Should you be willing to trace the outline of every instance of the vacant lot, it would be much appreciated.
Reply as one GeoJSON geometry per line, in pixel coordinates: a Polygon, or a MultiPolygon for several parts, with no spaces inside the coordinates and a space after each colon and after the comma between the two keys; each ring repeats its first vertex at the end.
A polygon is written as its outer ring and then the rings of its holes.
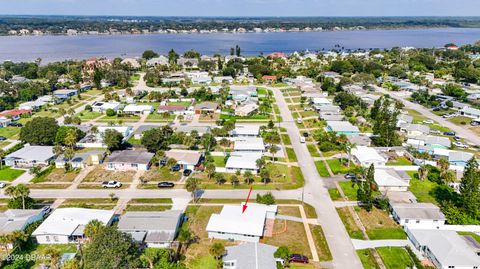
{"type": "Polygon", "coordinates": [[[297,253],[312,258],[304,227],[302,223],[291,221],[286,221],[276,219],[274,226],[274,235],[271,237],[265,237],[260,241],[263,243],[272,245],[277,246],[287,246],[292,253],[297,253]]]}
{"type": "Polygon", "coordinates": [[[343,208],[338,208],[336,209],[347,231],[351,238],[358,239],[365,239],[362,233],[362,232],[355,222],[347,207],[341,207],[343,208]]]}
{"type": "Polygon", "coordinates": [[[371,240],[390,239],[406,239],[406,235],[402,228],[392,219],[389,216],[388,212],[375,208],[373,208],[371,212],[367,212],[367,211],[358,207],[355,207],[355,211],[356,211],[364,226],[368,235],[371,240]]]}
{"type": "Polygon", "coordinates": [[[84,182],[101,182],[105,181],[114,180],[122,182],[131,182],[135,173],[134,171],[113,171],[107,170],[101,167],[98,167],[92,171],[88,174],[87,175],[83,181],[84,182]]]}
{"type": "Polygon", "coordinates": [[[76,170],[67,172],[62,168],[56,168],[52,166],[48,168],[38,177],[35,177],[32,181],[33,183],[48,182],[72,182],[78,174],[80,170],[76,170]]]}
{"type": "Polygon", "coordinates": [[[181,173],[179,172],[175,172],[169,171],[171,170],[166,167],[152,167],[150,170],[145,172],[142,177],[148,182],[152,181],[156,182],[163,181],[178,181],[181,177],[181,173]]]}

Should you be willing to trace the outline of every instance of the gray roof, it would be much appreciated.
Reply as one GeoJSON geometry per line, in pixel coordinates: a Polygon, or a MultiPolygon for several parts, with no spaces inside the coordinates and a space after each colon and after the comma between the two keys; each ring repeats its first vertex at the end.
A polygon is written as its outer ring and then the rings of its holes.
{"type": "Polygon", "coordinates": [[[25,226],[29,224],[28,222],[30,218],[38,215],[43,214],[41,209],[36,210],[30,209],[23,210],[21,209],[10,209],[6,211],[1,213],[0,214],[0,234],[4,234],[19,230],[22,230],[25,226]]]}
{"type": "Polygon", "coordinates": [[[449,138],[448,137],[434,136],[428,136],[424,137],[425,144],[436,144],[441,145],[446,147],[450,147],[451,146],[451,142],[449,138]]]}
{"type": "Polygon", "coordinates": [[[226,247],[226,254],[223,258],[223,262],[231,261],[235,261],[236,269],[276,269],[276,261],[274,257],[274,253],[277,249],[277,247],[264,244],[260,243],[248,243],[237,246],[226,247]]]}
{"type": "MultiPolygon", "coordinates": [[[[82,163],[87,160],[90,156],[95,155],[102,155],[106,153],[106,151],[104,150],[93,150],[91,151],[84,152],[78,153],[76,153],[72,159],[70,161],[73,163],[82,163]]],[[[60,155],[55,161],[56,162],[67,162],[67,160],[68,159],[64,158],[64,155],[60,155]]]]}
{"type": "Polygon", "coordinates": [[[440,211],[439,207],[431,203],[391,203],[392,208],[401,219],[407,219],[430,220],[445,220],[444,214],[440,211]]]}
{"type": "Polygon", "coordinates": [[[122,231],[129,231],[134,232],[143,231],[147,232],[146,240],[149,239],[152,243],[157,238],[156,242],[161,241],[173,240],[183,212],[179,210],[168,210],[170,211],[158,212],[128,212],[122,215],[118,224],[118,229],[122,231]]]}
{"type": "Polygon", "coordinates": [[[347,138],[349,142],[354,144],[358,146],[370,146],[371,142],[371,140],[368,136],[362,135],[347,135],[347,138]]]}
{"type": "Polygon", "coordinates": [[[474,155],[472,153],[461,151],[452,151],[450,152],[449,153],[449,161],[462,161],[466,162],[470,160],[474,155]]]}
{"type": "Polygon", "coordinates": [[[332,131],[339,132],[359,132],[359,131],[358,127],[351,124],[350,122],[346,121],[327,121],[327,125],[332,131]]]}
{"type": "Polygon", "coordinates": [[[31,161],[40,161],[42,162],[47,161],[54,157],[53,148],[52,146],[30,146],[28,145],[6,156],[5,158],[10,159],[10,158],[15,159],[21,159],[31,161]]]}
{"type": "Polygon", "coordinates": [[[422,246],[427,246],[430,251],[441,264],[443,267],[452,266],[466,268],[473,268],[473,266],[480,266],[480,258],[462,236],[458,235],[456,231],[450,230],[435,230],[411,229],[410,232],[418,243],[422,246]]]}
{"type": "Polygon", "coordinates": [[[141,134],[146,131],[149,130],[157,128],[159,128],[159,126],[153,125],[141,125],[132,133],[137,134],[141,134]]]}
{"type": "Polygon", "coordinates": [[[114,151],[108,158],[106,162],[109,163],[123,163],[144,164],[148,164],[152,158],[153,158],[154,154],[149,152],[136,150],[123,150],[121,151],[114,151]]]}
{"type": "Polygon", "coordinates": [[[419,131],[424,133],[428,133],[430,132],[430,128],[428,126],[420,124],[405,124],[401,127],[408,131],[419,131]]]}
{"type": "Polygon", "coordinates": [[[176,131],[180,132],[191,133],[191,131],[196,130],[199,134],[203,134],[208,133],[211,131],[211,127],[207,126],[195,126],[185,125],[181,125],[176,128],[176,131]]]}

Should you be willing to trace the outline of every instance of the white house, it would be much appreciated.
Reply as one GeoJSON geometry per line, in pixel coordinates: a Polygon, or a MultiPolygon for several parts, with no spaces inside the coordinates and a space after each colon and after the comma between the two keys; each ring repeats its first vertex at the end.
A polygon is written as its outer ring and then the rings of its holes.
{"type": "Polygon", "coordinates": [[[147,171],[150,166],[150,162],[154,155],[154,154],[149,152],[138,150],[124,150],[120,151],[114,151],[105,161],[105,166],[107,170],[124,171],[132,171],[130,170],[139,171],[147,171]]]}
{"type": "Polygon", "coordinates": [[[445,269],[476,269],[480,268],[480,258],[478,254],[478,249],[464,237],[459,235],[456,231],[450,230],[422,229],[406,229],[408,237],[417,250],[419,250],[423,256],[432,262],[436,268],[445,269]]]}
{"type": "Polygon", "coordinates": [[[333,103],[328,99],[323,97],[315,97],[311,99],[313,100],[312,101],[313,105],[319,106],[330,105],[333,103]]]}
{"type": "Polygon", "coordinates": [[[169,63],[169,62],[168,58],[162,55],[158,56],[160,57],[153,58],[147,61],[146,64],[149,67],[160,65],[168,65],[169,63]]]}
{"type": "Polygon", "coordinates": [[[165,152],[165,157],[175,159],[182,169],[189,169],[193,171],[199,165],[200,165],[203,155],[202,153],[198,151],[188,150],[182,150],[172,149],[170,150],[165,152]]]}
{"type": "Polygon", "coordinates": [[[378,153],[374,148],[363,146],[357,146],[351,150],[351,156],[353,157],[353,161],[363,167],[367,168],[372,164],[376,167],[381,166],[385,166],[387,160],[378,153]]]}
{"type": "Polygon", "coordinates": [[[327,124],[326,131],[330,131],[334,132],[338,135],[344,134],[347,135],[356,135],[360,133],[360,131],[358,127],[351,124],[350,122],[346,121],[327,121],[327,124]]]}
{"type": "Polygon", "coordinates": [[[465,107],[460,110],[459,110],[461,114],[462,115],[467,117],[477,119],[475,118],[480,118],[480,110],[475,108],[469,107],[465,107]]]}
{"type": "Polygon", "coordinates": [[[0,234],[8,234],[15,231],[23,231],[28,225],[40,220],[42,220],[45,214],[45,211],[41,209],[9,209],[4,212],[0,213],[0,234]]]}
{"type": "Polygon", "coordinates": [[[258,152],[264,152],[265,150],[265,146],[263,140],[263,138],[259,137],[235,137],[234,140],[234,151],[258,152]]]}
{"type": "Polygon", "coordinates": [[[258,110],[259,106],[255,103],[246,103],[248,104],[237,106],[235,109],[235,116],[246,117],[251,115],[258,110]]]}
{"type": "Polygon", "coordinates": [[[209,238],[214,238],[219,239],[252,242],[258,242],[261,237],[271,235],[273,224],[277,210],[277,205],[265,205],[251,203],[253,204],[248,204],[248,208],[242,214],[242,205],[225,205],[220,213],[221,214],[212,214],[207,225],[206,229],[209,238]]]}
{"type": "Polygon", "coordinates": [[[101,164],[106,155],[106,150],[92,150],[86,152],[76,153],[71,160],[65,159],[64,155],[60,155],[55,161],[56,168],[64,168],[67,163],[71,164],[73,168],[78,168],[82,169],[88,166],[101,164]]]}
{"type": "Polygon", "coordinates": [[[12,121],[11,119],[4,117],[0,117],[0,128],[5,127],[7,127],[12,121]]]}
{"type": "Polygon", "coordinates": [[[35,166],[45,166],[49,165],[50,161],[54,160],[55,156],[53,152],[53,146],[35,146],[27,145],[22,148],[16,151],[5,156],[4,160],[6,165],[18,168],[29,168],[35,166]]]}
{"type": "Polygon", "coordinates": [[[406,135],[410,137],[415,136],[420,136],[428,134],[430,132],[430,128],[428,126],[420,124],[404,124],[400,126],[400,131],[401,131],[408,134],[406,135]]]}
{"type": "Polygon", "coordinates": [[[235,127],[235,129],[231,131],[231,135],[235,137],[239,137],[248,136],[255,137],[259,135],[260,133],[260,125],[252,124],[236,124],[235,127]]]}
{"type": "Polygon", "coordinates": [[[145,245],[150,248],[170,248],[177,234],[178,229],[182,222],[183,213],[179,210],[167,210],[169,211],[155,212],[127,212],[121,216],[118,225],[118,230],[124,232],[131,234],[134,240],[145,245]]]}
{"type": "Polygon", "coordinates": [[[59,208],[54,210],[36,230],[32,234],[36,239],[39,244],[63,244],[74,243],[84,238],[84,229],[86,224],[95,219],[100,221],[105,225],[110,225],[113,219],[115,211],[111,210],[90,209],[82,208],[59,208]]]}
{"type": "Polygon", "coordinates": [[[445,216],[441,211],[439,207],[431,203],[392,203],[391,201],[390,205],[393,219],[402,226],[408,226],[409,228],[426,229],[437,229],[444,225],[446,220],[445,216]]]}
{"type": "Polygon", "coordinates": [[[274,246],[269,245],[260,243],[246,243],[236,246],[230,246],[225,248],[225,254],[222,258],[223,264],[223,269],[277,269],[276,260],[274,254],[278,248],[274,246]]]}
{"type": "Polygon", "coordinates": [[[407,191],[409,186],[409,179],[404,178],[403,179],[399,173],[393,169],[375,169],[374,174],[374,179],[378,187],[378,190],[382,192],[397,191],[407,191]]]}
{"type": "Polygon", "coordinates": [[[142,105],[130,104],[126,106],[125,106],[122,112],[122,113],[127,114],[146,115],[147,115],[153,112],[154,110],[152,106],[150,105],[142,105]]]}
{"type": "Polygon", "coordinates": [[[251,171],[255,175],[258,171],[258,167],[256,161],[262,157],[262,152],[232,152],[225,165],[226,172],[233,173],[237,171],[245,172],[246,171],[251,171]]]}
{"type": "Polygon", "coordinates": [[[133,132],[133,127],[131,126],[98,126],[97,131],[98,129],[98,132],[94,134],[95,133],[90,133],[88,134],[77,143],[77,147],[84,148],[106,148],[106,146],[103,142],[103,135],[106,131],[107,130],[114,130],[120,133],[124,137],[123,141],[127,141],[130,137],[133,132]]]}
{"type": "Polygon", "coordinates": [[[229,84],[233,83],[234,80],[233,77],[229,76],[216,76],[218,77],[214,77],[213,80],[216,83],[227,83],[229,84]]]}
{"type": "Polygon", "coordinates": [[[92,111],[98,112],[102,112],[102,113],[109,109],[111,109],[115,111],[118,111],[121,107],[122,106],[120,103],[116,102],[95,102],[92,106],[92,111]]]}

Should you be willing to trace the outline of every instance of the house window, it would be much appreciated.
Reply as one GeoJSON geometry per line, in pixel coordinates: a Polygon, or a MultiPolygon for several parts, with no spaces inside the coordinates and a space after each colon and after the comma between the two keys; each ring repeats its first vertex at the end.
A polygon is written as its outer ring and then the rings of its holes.
{"type": "Polygon", "coordinates": [[[420,224],[420,220],[416,220],[417,225],[419,222],[420,224]]]}
{"type": "Polygon", "coordinates": [[[59,240],[58,236],[53,236],[53,240],[56,242],[59,242],[59,240]]]}
{"type": "Polygon", "coordinates": [[[409,223],[409,219],[405,219],[405,223],[409,223]]]}
{"type": "Polygon", "coordinates": [[[136,168],[138,168],[138,164],[134,163],[133,164],[132,162],[131,167],[136,168]]]}
{"type": "Polygon", "coordinates": [[[47,242],[50,242],[50,236],[47,236],[45,237],[47,242]]]}
{"type": "Polygon", "coordinates": [[[448,268],[455,268],[455,266],[448,266],[448,268]]]}

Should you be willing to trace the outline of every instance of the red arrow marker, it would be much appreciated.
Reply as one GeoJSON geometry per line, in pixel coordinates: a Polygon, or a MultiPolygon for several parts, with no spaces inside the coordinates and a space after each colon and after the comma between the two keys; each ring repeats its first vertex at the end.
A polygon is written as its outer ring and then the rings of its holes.
{"type": "Polygon", "coordinates": [[[244,213],[248,206],[247,205],[250,195],[252,191],[252,187],[254,186],[251,186],[247,197],[246,200],[246,201],[242,208],[242,214],[244,213]]]}

